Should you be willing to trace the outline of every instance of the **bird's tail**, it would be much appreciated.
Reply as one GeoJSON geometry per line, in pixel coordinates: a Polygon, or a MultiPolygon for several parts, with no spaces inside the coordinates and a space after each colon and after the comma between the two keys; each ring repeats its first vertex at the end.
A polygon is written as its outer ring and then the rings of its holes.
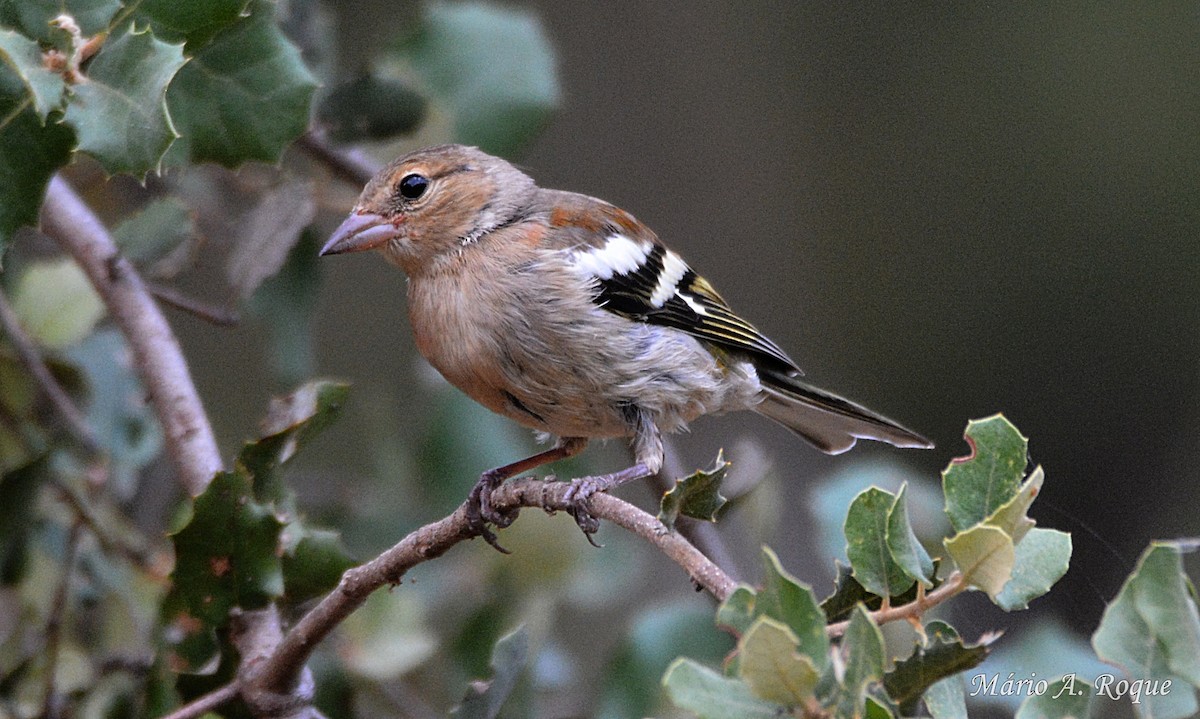
{"type": "Polygon", "coordinates": [[[848,400],[810,385],[776,370],[760,367],[759,372],[764,398],[754,409],[759,413],[783,425],[826,453],[837,454],[850,450],[859,438],[881,441],[903,448],[932,448],[933,444],[927,439],[887,418],[848,400]]]}

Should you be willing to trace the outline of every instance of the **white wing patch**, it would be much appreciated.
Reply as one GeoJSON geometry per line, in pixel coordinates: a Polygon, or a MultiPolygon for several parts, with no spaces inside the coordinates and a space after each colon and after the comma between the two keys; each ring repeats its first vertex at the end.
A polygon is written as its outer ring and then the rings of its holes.
{"type": "Polygon", "coordinates": [[[687,272],[689,268],[679,255],[668,249],[663,256],[663,266],[658,278],[656,286],[650,300],[651,304],[654,308],[661,308],[677,291],[677,287],[679,282],[687,272]]]}
{"type": "Polygon", "coordinates": [[[707,309],[694,300],[690,295],[684,292],[679,292],[678,295],[697,315],[707,315],[708,313],[707,309]]]}
{"type": "Polygon", "coordinates": [[[649,241],[636,242],[621,234],[614,234],[607,238],[604,245],[583,251],[576,251],[573,255],[574,266],[583,274],[596,277],[602,280],[608,280],[617,274],[627,274],[636,270],[643,265],[653,246],[649,241]]]}

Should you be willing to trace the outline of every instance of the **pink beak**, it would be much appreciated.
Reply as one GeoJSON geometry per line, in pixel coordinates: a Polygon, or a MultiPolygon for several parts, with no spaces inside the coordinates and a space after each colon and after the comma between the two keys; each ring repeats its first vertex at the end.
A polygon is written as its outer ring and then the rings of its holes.
{"type": "Polygon", "coordinates": [[[322,256],[362,251],[376,248],[397,235],[398,231],[391,221],[378,214],[366,212],[352,212],[336,230],[320,251],[319,255],[322,256]]]}

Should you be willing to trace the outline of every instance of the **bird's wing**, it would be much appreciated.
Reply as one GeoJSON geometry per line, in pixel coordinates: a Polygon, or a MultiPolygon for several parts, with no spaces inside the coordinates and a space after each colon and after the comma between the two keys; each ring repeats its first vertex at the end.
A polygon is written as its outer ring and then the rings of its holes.
{"type": "Polygon", "coordinates": [[[550,213],[549,221],[575,269],[591,281],[596,289],[593,301],[603,309],[633,320],[675,328],[719,346],[767,359],[785,372],[799,374],[795,362],[777,345],[746,320],[737,315],[707,280],[695,273],[679,255],[662,244],[651,230],[624,211],[598,200],[577,196],[566,198],[555,197],[555,210],[550,213]]]}

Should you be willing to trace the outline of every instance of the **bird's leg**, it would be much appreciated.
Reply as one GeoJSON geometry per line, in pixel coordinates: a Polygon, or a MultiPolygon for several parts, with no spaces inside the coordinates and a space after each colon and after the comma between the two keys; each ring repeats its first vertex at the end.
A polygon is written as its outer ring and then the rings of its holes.
{"type": "Polygon", "coordinates": [[[591,497],[598,492],[606,492],[628,482],[654,475],[661,469],[664,459],[664,452],[660,431],[649,416],[639,408],[631,407],[629,413],[633,433],[632,446],[636,459],[635,464],[623,470],[609,474],[581,478],[574,480],[564,497],[570,512],[590,543],[596,546],[591,536],[598,530],[599,522],[591,513],[588,505],[591,497]]]}
{"type": "Polygon", "coordinates": [[[489,522],[501,528],[509,526],[515,519],[517,511],[513,509],[502,513],[493,507],[491,501],[491,493],[506,480],[518,474],[555,461],[573,456],[583,450],[587,443],[585,438],[560,438],[554,447],[516,462],[489,470],[483,473],[468,495],[466,510],[466,518],[472,530],[500,552],[508,552],[498,544],[496,535],[486,527],[489,522]]]}

